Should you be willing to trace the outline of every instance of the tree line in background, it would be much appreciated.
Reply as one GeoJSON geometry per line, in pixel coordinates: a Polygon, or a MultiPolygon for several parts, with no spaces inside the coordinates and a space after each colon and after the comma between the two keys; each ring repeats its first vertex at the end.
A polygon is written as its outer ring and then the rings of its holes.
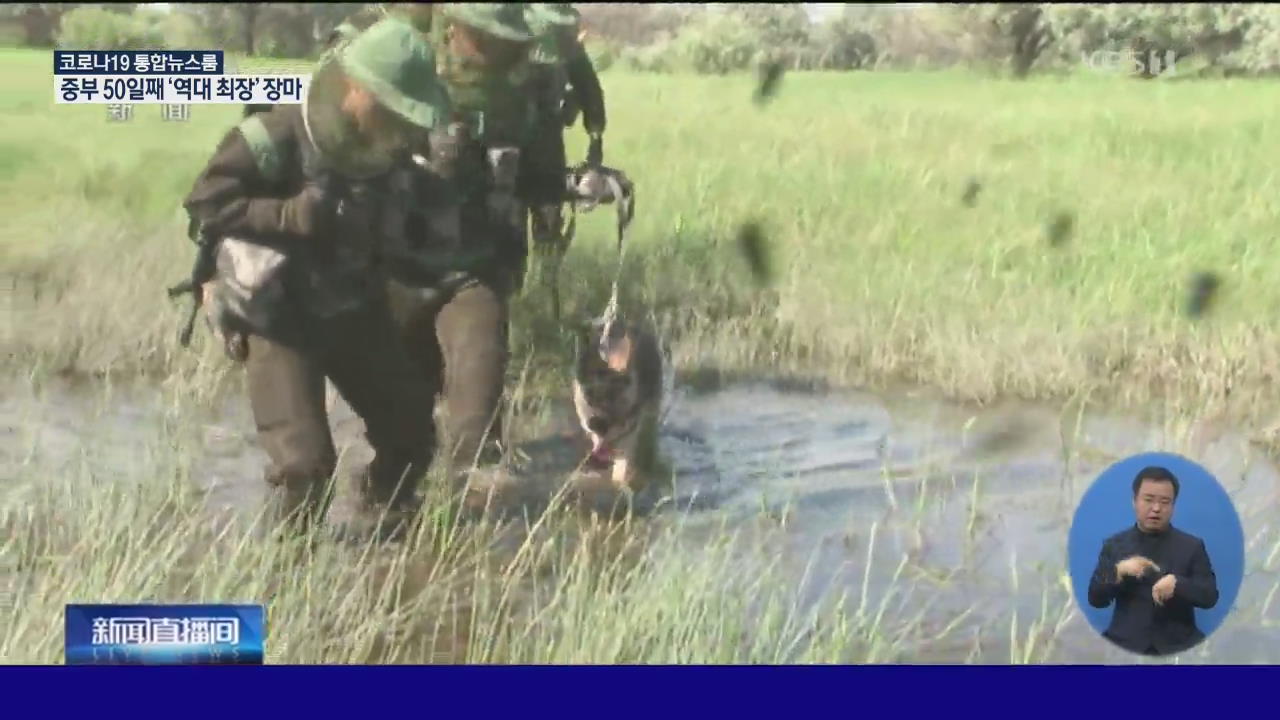
{"type": "MultiPolygon", "coordinates": [[[[1267,75],[1280,71],[1280,6],[1265,4],[946,4],[906,6],[851,4],[821,22],[813,23],[800,5],[730,4],[679,6],[675,5],[606,4],[582,7],[585,27],[601,41],[609,58],[638,71],[722,73],[744,69],[765,62],[778,62],[792,70],[831,70],[940,68],[961,65],[982,67],[1024,77],[1036,70],[1055,71],[1080,67],[1083,58],[1100,51],[1131,51],[1143,62],[1153,56],[1175,59],[1178,74],[1267,75]]],[[[1134,73],[1149,77],[1156,73],[1144,62],[1134,73]]]]}
{"type": "Polygon", "coordinates": [[[35,47],[62,47],[92,49],[198,49],[219,48],[251,55],[285,58],[309,58],[317,55],[322,42],[340,22],[364,7],[365,3],[257,3],[173,4],[167,12],[139,4],[19,3],[0,6],[0,18],[7,27],[6,35],[17,44],[35,47]]]}
{"type": "MultiPolygon", "coordinates": [[[[730,73],[773,61],[793,70],[859,70],[980,66],[1022,77],[1038,70],[1051,71],[1078,67],[1086,56],[1101,51],[1134,51],[1140,60],[1154,55],[1176,59],[1178,74],[1265,75],[1280,71],[1280,7],[1267,4],[948,4],[905,6],[848,5],[820,22],[813,22],[801,4],[608,3],[580,5],[589,50],[601,70],[615,63],[636,71],[730,73]]],[[[226,3],[175,5],[167,13],[132,4],[11,4],[0,7],[0,18],[12,42],[29,46],[116,49],[219,47],[236,52],[284,58],[315,58],[324,39],[339,22],[367,5],[358,3],[226,3]]],[[[1156,73],[1144,64],[1136,74],[1150,76],[1156,73]]]]}

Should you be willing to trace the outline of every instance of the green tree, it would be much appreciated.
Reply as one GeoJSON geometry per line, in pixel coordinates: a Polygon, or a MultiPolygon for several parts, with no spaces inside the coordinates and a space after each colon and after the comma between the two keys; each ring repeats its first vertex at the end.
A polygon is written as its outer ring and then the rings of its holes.
{"type": "Polygon", "coordinates": [[[163,15],[153,11],[128,13],[99,6],[86,5],[69,10],[60,17],[56,38],[58,46],[63,48],[103,50],[140,50],[164,47],[164,41],[160,23],[163,15]]]}
{"type": "Polygon", "coordinates": [[[0,18],[13,23],[21,28],[21,41],[23,45],[34,47],[50,47],[54,44],[61,17],[67,12],[81,6],[77,3],[13,3],[0,5],[0,18]]]}
{"type": "Polygon", "coordinates": [[[210,38],[217,46],[257,55],[296,58],[316,56],[322,43],[338,24],[368,5],[364,3],[226,3],[181,5],[178,11],[195,18],[200,25],[209,30],[210,38]]]}
{"type": "Polygon", "coordinates": [[[838,14],[812,27],[810,31],[810,45],[812,57],[812,67],[819,69],[840,70],[850,70],[868,67],[875,62],[879,47],[876,36],[884,31],[883,13],[872,7],[848,5],[838,14]]]}
{"type": "MultiPolygon", "coordinates": [[[[1280,62],[1276,55],[1280,13],[1275,6],[1264,4],[1206,4],[1173,5],[1155,4],[1046,6],[1046,14],[1060,40],[1056,53],[1061,60],[1076,62],[1090,53],[1100,50],[1132,49],[1142,61],[1152,54],[1159,56],[1170,55],[1177,61],[1187,61],[1203,70],[1250,73],[1274,72],[1280,62]]],[[[1148,77],[1154,75],[1153,69],[1143,65],[1141,75],[1148,77]]]]}
{"type": "Polygon", "coordinates": [[[949,6],[959,22],[953,26],[965,36],[972,50],[981,59],[1007,66],[1014,78],[1025,78],[1055,38],[1054,29],[1046,17],[1043,5],[1004,3],[980,4],[965,3],[949,6]]]}
{"type": "Polygon", "coordinates": [[[702,5],[683,3],[591,3],[577,6],[581,16],[581,26],[587,31],[588,37],[616,48],[642,48],[658,42],[664,38],[674,37],[679,29],[692,17],[703,14],[705,10],[702,5]]]}
{"type": "Polygon", "coordinates": [[[723,74],[748,68],[761,59],[763,44],[759,31],[738,14],[718,12],[698,16],[676,36],[670,46],[677,64],[699,73],[714,74],[723,74]]]}

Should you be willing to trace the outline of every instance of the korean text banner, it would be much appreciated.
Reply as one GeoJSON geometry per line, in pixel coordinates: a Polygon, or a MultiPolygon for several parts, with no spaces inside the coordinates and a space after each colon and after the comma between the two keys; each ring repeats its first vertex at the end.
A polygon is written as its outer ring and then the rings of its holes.
{"type": "Polygon", "coordinates": [[[257,76],[241,75],[212,77],[202,76],[174,76],[152,77],[126,76],[62,76],[54,77],[55,104],[299,104],[303,102],[311,79],[305,75],[273,75],[257,76]]]}
{"type": "Polygon", "coordinates": [[[133,665],[142,664],[175,665],[207,665],[211,664],[258,665],[263,664],[265,635],[264,610],[261,605],[97,605],[76,604],[65,607],[65,660],[68,665],[133,665]]]}
{"type": "Polygon", "coordinates": [[[223,50],[184,51],[172,50],[115,51],[91,50],[55,50],[54,55],[54,75],[61,75],[221,75],[225,73],[223,50]]]}

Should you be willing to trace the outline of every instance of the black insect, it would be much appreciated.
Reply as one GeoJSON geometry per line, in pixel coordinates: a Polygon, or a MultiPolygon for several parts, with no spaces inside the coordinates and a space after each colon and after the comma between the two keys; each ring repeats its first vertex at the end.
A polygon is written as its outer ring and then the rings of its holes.
{"type": "Polygon", "coordinates": [[[1046,233],[1049,243],[1053,247],[1060,247],[1066,243],[1070,238],[1074,230],[1075,220],[1074,215],[1068,212],[1060,212],[1051,220],[1046,229],[1046,233]]]}
{"type": "Polygon", "coordinates": [[[769,101],[777,91],[781,81],[784,70],[783,64],[779,61],[774,61],[762,65],[759,72],[759,79],[754,98],[757,105],[761,105],[769,101]]]}
{"type": "Polygon", "coordinates": [[[1205,271],[1196,273],[1192,278],[1186,309],[1187,314],[1194,318],[1204,315],[1210,308],[1221,285],[1221,280],[1215,273],[1205,271]]]}
{"type": "Polygon", "coordinates": [[[766,285],[772,281],[772,265],[767,241],[762,228],[758,222],[748,222],[739,229],[737,239],[739,247],[755,281],[759,285],[766,285]]]}
{"type": "Polygon", "coordinates": [[[982,187],[979,181],[975,178],[971,178],[968,183],[962,196],[962,203],[967,207],[976,207],[977,199],[982,187]]]}

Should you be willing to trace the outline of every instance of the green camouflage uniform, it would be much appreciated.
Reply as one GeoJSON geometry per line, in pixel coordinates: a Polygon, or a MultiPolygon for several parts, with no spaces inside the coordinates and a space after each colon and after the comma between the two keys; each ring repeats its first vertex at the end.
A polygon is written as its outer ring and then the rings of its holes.
{"type": "MultiPolygon", "coordinates": [[[[456,22],[509,41],[532,41],[521,4],[457,4],[388,8],[390,14],[413,14],[413,23],[432,47],[437,72],[448,92],[453,113],[447,122],[431,132],[412,194],[415,199],[407,235],[412,241],[388,290],[410,354],[442,399],[441,431],[454,468],[462,472],[476,462],[497,459],[498,415],[508,361],[508,304],[523,275],[527,252],[524,195],[528,185],[523,154],[533,135],[534,110],[528,90],[529,68],[527,60],[501,73],[452,54],[448,41],[449,25],[456,22]],[[497,178],[491,155],[496,153],[516,162],[514,176],[497,178]]],[[[339,45],[361,32],[361,20],[353,18],[337,41],[339,45]]]]}
{"type": "Polygon", "coordinates": [[[462,260],[447,271],[419,280],[392,284],[392,295],[410,352],[442,393],[442,433],[452,456],[452,467],[461,472],[477,462],[484,464],[498,459],[501,428],[498,417],[509,356],[509,298],[518,287],[526,259],[523,192],[523,152],[531,137],[533,114],[526,87],[528,80],[527,62],[500,73],[451,53],[448,37],[450,24],[458,23],[515,42],[532,40],[520,4],[450,4],[439,6],[428,32],[436,57],[437,72],[448,90],[454,112],[448,125],[433,132],[428,142],[428,168],[416,193],[422,226],[417,236],[426,238],[426,244],[455,249],[462,260]],[[503,171],[494,170],[499,154],[509,163],[503,171]]]}
{"type": "Polygon", "coordinates": [[[537,133],[530,159],[531,172],[536,178],[530,210],[531,232],[535,247],[563,252],[566,239],[561,236],[564,174],[567,163],[563,133],[565,128],[573,126],[581,110],[584,127],[593,140],[588,162],[601,163],[601,139],[607,125],[603,93],[598,77],[587,53],[578,39],[579,15],[571,4],[529,4],[526,15],[539,37],[531,56],[535,75],[530,85],[537,103],[537,133]]]}
{"type": "Polygon", "coordinates": [[[432,389],[404,351],[386,299],[386,269],[377,249],[396,222],[395,203],[380,202],[380,198],[394,198],[394,171],[356,181],[332,163],[331,136],[323,134],[324,116],[339,117],[337,106],[318,92],[316,76],[345,77],[364,86],[404,123],[424,128],[435,125],[448,108],[441,88],[434,84],[430,53],[416,33],[402,22],[386,21],[371,28],[316,73],[305,105],[284,105],[250,116],[224,137],[183,204],[203,235],[216,241],[218,276],[212,284],[212,307],[221,308],[217,325],[227,338],[238,337],[247,374],[249,396],[260,440],[271,461],[267,476],[277,513],[310,524],[322,517],[328,505],[324,489],[337,463],[325,407],[325,378],[329,379],[362,419],[376,456],[359,485],[367,507],[412,510],[414,482],[425,471],[435,450],[432,389]]]}

